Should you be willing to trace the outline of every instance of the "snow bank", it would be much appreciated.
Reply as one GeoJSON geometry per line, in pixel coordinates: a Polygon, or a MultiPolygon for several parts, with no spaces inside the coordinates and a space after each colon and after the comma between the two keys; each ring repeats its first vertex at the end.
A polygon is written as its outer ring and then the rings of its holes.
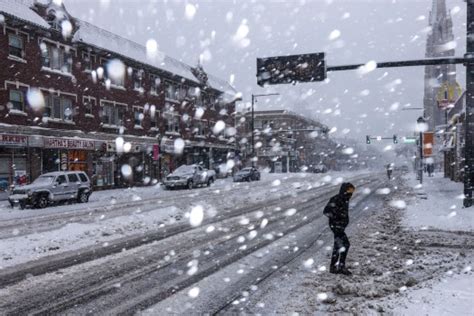
{"type": "Polygon", "coordinates": [[[465,209],[462,205],[463,201],[462,197],[463,188],[463,184],[450,181],[449,179],[443,178],[442,174],[437,174],[433,177],[424,177],[423,185],[419,185],[415,178],[415,174],[410,174],[406,179],[409,186],[413,187],[417,198],[411,203],[407,207],[403,221],[404,226],[419,229],[436,229],[454,231],[472,231],[474,228],[474,212],[472,208],[465,209]]]}

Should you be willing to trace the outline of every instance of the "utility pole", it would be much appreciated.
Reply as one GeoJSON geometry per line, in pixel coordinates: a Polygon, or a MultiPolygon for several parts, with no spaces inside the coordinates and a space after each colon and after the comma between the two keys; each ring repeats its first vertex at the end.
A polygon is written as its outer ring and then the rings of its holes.
{"type": "Polygon", "coordinates": [[[419,117],[417,120],[417,124],[419,131],[419,149],[420,147],[419,156],[419,176],[420,184],[424,183],[423,182],[423,130],[425,129],[424,124],[426,124],[424,117],[419,117]]]}
{"type": "Polygon", "coordinates": [[[467,30],[466,39],[466,53],[465,57],[466,61],[466,102],[465,125],[465,144],[464,148],[465,152],[464,185],[464,193],[465,197],[463,203],[464,207],[470,207],[473,203],[474,169],[474,87],[474,61],[470,58],[474,57],[474,0],[467,0],[467,21],[466,26],[467,30]]]}

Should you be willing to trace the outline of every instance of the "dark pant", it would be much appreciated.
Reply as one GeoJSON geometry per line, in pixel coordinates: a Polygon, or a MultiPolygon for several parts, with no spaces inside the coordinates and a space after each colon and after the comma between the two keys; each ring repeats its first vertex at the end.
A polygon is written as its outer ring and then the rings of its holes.
{"type": "Polygon", "coordinates": [[[347,255],[350,245],[348,238],[343,228],[333,227],[335,226],[330,226],[330,227],[334,234],[334,243],[332,255],[331,260],[331,267],[336,267],[336,264],[340,268],[344,267],[347,255]]]}

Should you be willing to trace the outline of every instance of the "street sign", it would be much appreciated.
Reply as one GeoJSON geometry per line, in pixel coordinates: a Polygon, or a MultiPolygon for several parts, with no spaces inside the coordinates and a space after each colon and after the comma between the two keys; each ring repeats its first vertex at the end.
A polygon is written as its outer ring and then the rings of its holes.
{"type": "Polygon", "coordinates": [[[308,82],[323,81],[326,77],[326,72],[325,53],[313,53],[311,54],[307,54],[283,56],[279,56],[264,58],[257,58],[257,81],[258,85],[263,86],[266,84],[286,84],[300,82],[308,82]]]}
{"type": "Polygon", "coordinates": [[[404,137],[403,139],[403,143],[406,144],[412,144],[416,143],[416,138],[412,138],[404,137]]]}

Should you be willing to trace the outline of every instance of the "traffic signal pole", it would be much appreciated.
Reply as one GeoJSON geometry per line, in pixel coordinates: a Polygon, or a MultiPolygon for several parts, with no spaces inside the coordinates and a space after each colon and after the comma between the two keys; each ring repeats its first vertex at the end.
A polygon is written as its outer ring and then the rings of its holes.
{"type": "MultiPolygon", "coordinates": [[[[376,68],[390,68],[395,67],[418,66],[453,64],[464,64],[466,67],[466,99],[465,128],[465,140],[464,195],[465,197],[463,203],[465,207],[473,206],[474,175],[474,0],[465,0],[467,4],[467,15],[466,54],[462,57],[433,58],[427,59],[399,61],[381,62],[376,62],[376,68]]],[[[366,64],[358,64],[335,66],[327,66],[324,53],[310,54],[257,58],[257,83],[262,86],[266,84],[286,84],[300,82],[308,82],[323,81],[326,77],[326,73],[334,71],[356,70],[366,64]],[[299,67],[302,63],[307,64],[307,67],[299,67]]]]}
{"type": "Polygon", "coordinates": [[[464,183],[464,207],[470,207],[473,203],[474,169],[474,89],[474,62],[472,58],[474,57],[474,0],[467,0],[467,22],[466,26],[467,30],[466,41],[466,53],[465,57],[466,61],[466,101],[465,126],[465,144],[464,148],[465,152],[464,183]]]}

